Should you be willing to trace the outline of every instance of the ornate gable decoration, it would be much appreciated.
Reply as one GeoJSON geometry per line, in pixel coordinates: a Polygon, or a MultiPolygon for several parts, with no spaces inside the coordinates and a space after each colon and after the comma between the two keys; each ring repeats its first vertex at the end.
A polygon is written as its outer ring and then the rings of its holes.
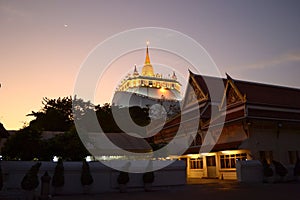
{"type": "Polygon", "coordinates": [[[233,87],[230,87],[227,95],[227,103],[228,105],[233,104],[237,102],[241,101],[241,99],[238,95],[236,91],[235,91],[233,87]]]}
{"type": "Polygon", "coordinates": [[[187,90],[185,96],[185,100],[184,105],[187,106],[197,102],[201,102],[208,99],[208,95],[205,95],[203,91],[197,83],[194,77],[190,75],[191,81],[190,85],[187,86],[187,90]]]}
{"type": "Polygon", "coordinates": [[[192,81],[191,84],[195,92],[196,97],[199,103],[200,102],[204,100],[207,100],[207,95],[205,95],[203,91],[200,87],[196,82],[194,78],[195,77],[192,77],[192,81]]]}
{"type": "Polygon", "coordinates": [[[220,105],[220,110],[223,109],[225,109],[225,107],[229,107],[235,104],[240,103],[244,103],[246,100],[246,95],[242,95],[240,91],[238,89],[234,83],[234,81],[226,72],[227,77],[227,81],[226,86],[222,100],[221,104],[220,105]]]}

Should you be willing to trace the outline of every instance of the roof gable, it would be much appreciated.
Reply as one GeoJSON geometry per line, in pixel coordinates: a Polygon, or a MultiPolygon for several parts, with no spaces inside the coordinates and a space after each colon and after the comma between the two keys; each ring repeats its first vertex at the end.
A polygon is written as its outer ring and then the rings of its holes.
{"type": "Polygon", "coordinates": [[[220,105],[220,109],[225,109],[233,106],[240,103],[245,103],[246,101],[246,94],[243,95],[239,90],[235,84],[234,80],[227,74],[226,73],[227,77],[227,81],[224,93],[221,104],[220,105]]]}
{"type": "Polygon", "coordinates": [[[190,79],[193,79],[196,84],[202,91],[207,97],[207,101],[210,101],[210,97],[208,85],[218,85],[219,81],[223,81],[226,93],[223,90],[221,96],[220,107],[224,106],[224,92],[227,98],[227,103],[234,102],[231,97],[239,98],[234,101],[241,100],[248,104],[256,104],[273,106],[282,107],[295,108],[300,109],[300,89],[274,85],[245,81],[238,80],[231,78],[227,73],[227,78],[223,78],[206,76],[202,75],[194,74],[190,71],[190,79]]]}

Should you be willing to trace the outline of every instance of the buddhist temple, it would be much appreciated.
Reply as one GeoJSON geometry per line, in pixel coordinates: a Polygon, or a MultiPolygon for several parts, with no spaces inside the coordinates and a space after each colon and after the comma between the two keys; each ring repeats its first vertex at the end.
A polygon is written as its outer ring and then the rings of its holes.
{"type": "Polygon", "coordinates": [[[177,102],[181,100],[181,96],[180,92],[181,88],[181,84],[177,81],[177,77],[174,71],[171,76],[165,76],[160,73],[155,73],[154,68],[150,62],[149,47],[148,48],[149,43],[147,42],[145,61],[143,66],[141,72],[139,72],[136,65],[134,66],[132,74],[128,74],[121,82],[116,91],[113,100],[113,104],[118,105],[126,105],[132,106],[136,105],[141,106],[148,105],[152,105],[158,101],[163,102],[177,102]],[[128,97],[130,102],[125,102],[128,97]]]}
{"type": "MultiPolygon", "coordinates": [[[[198,130],[189,147],[184,154],[176,158],[185,160],[187,165],[187,178],[202,178],[237,179],[237,161],[247,161],[251,160],[265,162],[274,167],[274,179],[281,176],[276,169],[275,164],[280,163],[285,167],[288,173],[285,176],[286,180],[293,180],[293,171],[300,154],[300,89],[239,80],[233,78],[226,74],[226,78],[213,77],[196,74],[190,72],[189,79],[190,87],[187,88],[182,101],[183,106],[188,112],[192,112],[194,108],[199,110],[201,117],[198,122],[198,130]],[[217,103],[210,98],[210,93],[207,84],[215,85],[219,82],[224,85],[224,91],[219,95],[223,96],[217,103]],[[191,102],[190,95],[190,91],[195,91],[197,98],[191,102]],[[212,117],[212,110],[216,110],[216,116],[212,117]],[[206,147],[213,145],[212,149],[205,151],[206,147]],[[224,122],[219,120],[225,116],[224,122]],[[200,152],[200,148],[205,150],[200,152]]],[[[155,134],[152,140],[157,144],[169,144],[176,135],[179,126],[190,127],[191,120],[183,120],[179,115],[167,121],[163,129],[158,131],[152,130],[155,134]]],[[[188,138],[190,133],[188,129],[185,134],[188,138]]],[[[256,176],[255,173],[250,176],[256,176]]]]}
{"type": "Polygon", "coordinates": [[[134,93],[157,99],[161,99],[162,98],[170,100],[179,100],[181,97],[180,93],[181,85],[177,80],[175,71],[171,77],[164,77],[162,74],[153,72],[155,71],[150,61],[149,50],[148,44],[147,42],[146,55],[144,64],[141,73],[139,73],[136,66],[134,66],[133,73],[128,75],[121,83],[117,89],[117,91],[122,91],[134,93]]]}

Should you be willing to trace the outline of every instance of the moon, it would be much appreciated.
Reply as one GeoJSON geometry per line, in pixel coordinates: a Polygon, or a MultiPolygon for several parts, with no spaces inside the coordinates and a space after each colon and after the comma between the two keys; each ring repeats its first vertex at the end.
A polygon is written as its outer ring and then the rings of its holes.
{"type": "Polygon", "coordinates": [[[67,28],[68,26],[68,24],[64,24],[64,27],[67,28]]]}

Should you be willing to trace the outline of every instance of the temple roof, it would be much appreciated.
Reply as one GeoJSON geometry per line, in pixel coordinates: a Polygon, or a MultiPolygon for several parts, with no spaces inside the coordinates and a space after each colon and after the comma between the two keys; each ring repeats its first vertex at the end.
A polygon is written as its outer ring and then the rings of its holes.
{"type": "MultiPolygon", "coordinates": [[[[264,105],[284,107],[293,108],[300,108],[300,89],[293,88],[281,86],[267,84],[231,79],[235,85],[241,93],[241,94],[246,96],[246,100],[248,104],[260,104],[264,105]]],[[[209,95],[209,91],[207,85],[215,85],[220,84],[221,80],[224,84],[224,89],[229,78],[223,78],[207,76],[194,74],[190,71],[190,79],[193,78],[197,83],[204,93],[209,95]]],[[[219,94],[222,95],[224,94],[219,94]]]]}
{"type": "MultiPolygon", "coordinates": [[[[242,143],[246,138],[247,133],[244,128],[244,123],[250,123],[254,121],[261,120],[270,122],[279,127],[278,125],[290,127],[299,127],[300,117],[300,89],[274,85],[252,82],[248,81],[236,80],[232,78],[227,74],[226,78],[213,77],[195,74],[190,71],[189,83],[193,88],[198,98],[195,104],[188,101],[191,91],[188,87],[184,98],[187,102],[187,112],[191,112],[195,109],[200,109],[199,129],[201,130],[197,136],[202,136],[201,133],[207,131],[209,127],[221,127],[222,133],[213,149],[215,151],[234,149],[238,149],[242,143]],[[223,90],[219,92],[220,100],[213,102],[210,98],[208,86],[218,85],[223,84],[224,86],[223,90]],[[235,132],[234,137],[227,137],[229,132],[235,132]],[[216,114],[212,116],[212,109],[216,109],[216,114]],[[224,124],[231,129],[222,129],[224,124]],[[231,101],[232,96],[237,98],[231,101]],[[201,89],[201,95],[199,92],[201,89]]],[[[154,138],[154,143],[170,142],[177,133],[177,127],[182,126],[189,126],[188,121],[181,121],[181,115],[178,115],[173,118],[168,120],[161,131],[154,138]]],[[[193,145],[184,153],[199,153],[202,143],[201,139],[193,145]]],[[[210,145],[201,147],[206,148],[210,150],[210,145]]]]}
{"type": "Polygon", "coordinates": [[[300,108],[300,91],[299,89],[280,86],[270,85],[266,84],[258,83],[243,81],[234,81],[234,82],[237,87],[242,93],[246,94],[247,102],[250,103],[257,104],[261,104],[275,106],[279,106],[291,108],[300,108]]]}

